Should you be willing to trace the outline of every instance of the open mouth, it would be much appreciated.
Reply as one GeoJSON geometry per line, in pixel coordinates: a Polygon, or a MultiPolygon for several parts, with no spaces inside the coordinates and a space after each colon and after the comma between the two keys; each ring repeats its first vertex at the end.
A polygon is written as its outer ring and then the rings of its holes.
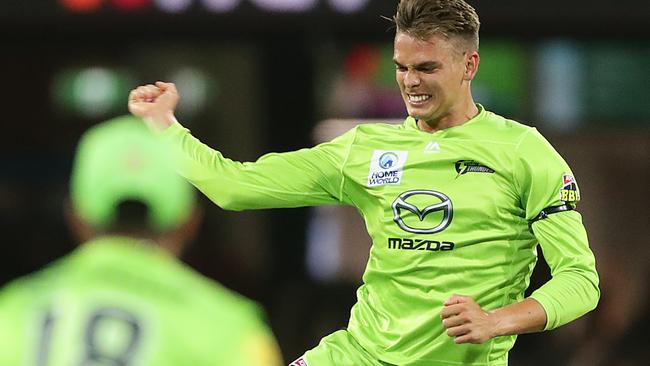
{"type": "Polygon", "coordinates": [[[432,96],[427,94],[408,94],[408,99],[411,104],[422,104],[426,102],[431,99],[432,96]]]}

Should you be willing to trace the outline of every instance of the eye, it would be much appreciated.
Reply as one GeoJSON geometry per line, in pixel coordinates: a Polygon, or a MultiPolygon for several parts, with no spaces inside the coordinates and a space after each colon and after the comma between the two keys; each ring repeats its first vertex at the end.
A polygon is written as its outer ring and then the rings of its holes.
{"type": "Polygon", "coordinates": [[[424,67],[418,68],[418,71],[429,74],[434,73],[438,68],[434,66],[426,66],[424,67]]]}
{"type": "Polygon", "coordinates": [[[396,70],[400,72],[405,72],[407,71],[407,67],[399,65],[396,65],[396,70]]]}

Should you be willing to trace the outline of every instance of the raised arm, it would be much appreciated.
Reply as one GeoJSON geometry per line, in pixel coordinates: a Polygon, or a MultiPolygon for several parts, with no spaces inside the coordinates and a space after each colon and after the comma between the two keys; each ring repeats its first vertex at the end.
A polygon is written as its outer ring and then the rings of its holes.
{"type": "Polygon", "coordinates": [[[156,81],[155,85],[151,84],[140,86],[132,90],[129,95],[128,104],[129,111],[134,115],[142,118],[151,129],[156,132],[161,132],[165,130],[176,121],[174,112],[180,97],[174,84],[160,81],[156,81]]]}
{"type": "Polygon", "coordinates": [[[169,144],[170,148],[174,150],[175,162],[178,172],[193,184],[215,203],[224,209],[239,210],[249,209],[295,207],[347,202],[342,188],[344,183],[343,167],[355,135],[355,129],[330,142],[319,145],[313,148],[284,153],[270,153],[253,162],[239,162],[226,158],[218,151],[202,143],[175,120],[173,113],[179,99],[174,84],[158,82],[154,85],[140,86],[132,91],[129,98],[129,109],[135,115],[140,117],[169,144]]]}
{"type": "Polygon", "coordinates": [[[224,209],[239,210],[265,208],[280,208],[342,203],[347,203],[347,198],[343,191],[344,176],[342,170],[354,136],[354,129],[334,140],[312,148],[283,153],[268,153],[254,162],[239,162],[226,158],[219,152],[202,143],[176,122],[161,135],[175,151],[177,170],[214,202],[224,209]]]}

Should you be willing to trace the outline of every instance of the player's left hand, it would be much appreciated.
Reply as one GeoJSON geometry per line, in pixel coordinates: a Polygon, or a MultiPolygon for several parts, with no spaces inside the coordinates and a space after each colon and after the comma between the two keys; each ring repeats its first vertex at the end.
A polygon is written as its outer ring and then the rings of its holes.
{"type": "Polygon", "coordinates": [[[483,343],[494,337],[494,330],[496,327],[496,320],[494,315],[485,311],[470,297],[458,295],[453,295],[445,302],[441,314],[443,326],[447,329],[447,335],[454,337],[457,344],[468,343],[483,343]]]}

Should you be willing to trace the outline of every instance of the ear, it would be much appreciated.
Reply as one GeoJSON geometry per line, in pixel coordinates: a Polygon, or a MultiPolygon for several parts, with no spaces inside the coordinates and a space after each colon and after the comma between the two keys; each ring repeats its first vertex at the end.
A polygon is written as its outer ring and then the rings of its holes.
{"type": "Polygon", "coordinates": [[[477,72],[480,61],[480,57],[478,51],[467,51],[465,54],[465,67],[464,80],[469,81],[473,80],[477,72]]]}
{"type": "Polygon", "coordinates": [[[203,220],[204,212],[202,207],[197,201],[190,215],[185,222],[181,224],[176,228],[161,235],[158,241],[159,241],[160,245],[178,257],[180,257],[187,246],[195,239],[197,235],[203,220]]]}
{"type": "Polygon", "coordinates": [[[72,202],[68,198],[64,203],[63,208],[65,217],[70,231],[74,239],[80,244],[85,242],[93,238],[96,234],[95,230],[79,216],[73,207],[72,202]]]}

